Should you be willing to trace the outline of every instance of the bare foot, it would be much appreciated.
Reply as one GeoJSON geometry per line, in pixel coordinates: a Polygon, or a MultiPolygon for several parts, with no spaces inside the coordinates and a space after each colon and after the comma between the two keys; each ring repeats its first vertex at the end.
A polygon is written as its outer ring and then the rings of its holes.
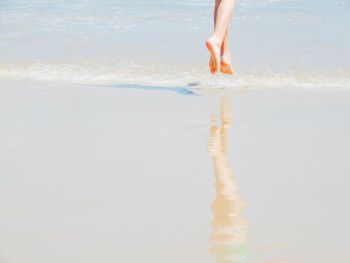
{"type": "Polygon", "coordinates": [[[231,63],[231,56],[230,51],[227,51],[227,50],[221,53],[220,71],[225,74],[233,74],[233,69],[231,63]]]}
{"type": "Polygon", "coordinates": [[[220,56],[219,58],[220,50],[220,45],[217,40],[214,36],[213,36],[206,40],[206,46],[210,54],[210,60],[209,65],[211,73],[213,74],[217,73],[219,64],[219,62],[220,56]]]}

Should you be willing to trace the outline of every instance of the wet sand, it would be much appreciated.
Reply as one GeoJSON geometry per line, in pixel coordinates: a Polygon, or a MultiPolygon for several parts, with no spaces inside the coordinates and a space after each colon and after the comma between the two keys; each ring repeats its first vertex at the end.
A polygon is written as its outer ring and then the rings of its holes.
{"type": "Polygon", "coordinates": [[[347,239],[350,233],[350,214],[346,202],[350,196],[348,189],[350,166],[348,159],[350,153],[349,90],[286,90],[238,91],[185,89],[139,86],[89,86],[1,81],[0,86],[0,263],[34,262],[38,263],[115,262],[251,262],[273,263],[296,262],[350,262],[347,239]]]}

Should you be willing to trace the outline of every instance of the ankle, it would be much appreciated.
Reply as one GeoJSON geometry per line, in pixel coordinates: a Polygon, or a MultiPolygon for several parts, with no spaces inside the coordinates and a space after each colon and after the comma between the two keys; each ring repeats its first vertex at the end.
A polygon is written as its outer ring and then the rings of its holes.
{"type": "Polygon", "coordinates": [[[208,39],[212,42],[220,48],[221,48],[222,44],[222,41],[220,42],[219,38],[214,34],[208,39]]]}
{"type": "Polygon", "coordinates": [[[230,57],[231,55],[231,53],[229,49],[225,48],[226,49],[221,49],[221,57],[230,57]]]}

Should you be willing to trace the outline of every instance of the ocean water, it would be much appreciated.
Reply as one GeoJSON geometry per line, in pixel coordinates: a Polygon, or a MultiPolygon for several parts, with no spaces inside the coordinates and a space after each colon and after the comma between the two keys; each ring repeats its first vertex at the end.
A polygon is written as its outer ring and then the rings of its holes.
{"type": "Polygon", "coordinates": [[[230,29],[230,36],[234,67],[237,74],[233,77],[211,77],[207,67],[208,54],[204,47],[204,41],[212,33],[212,11],[215,0],[183,0],[175,1],[163,0],[103,1],[81,0],[5,0],[0,2],[0,79],[30,79],[95,84],[107,83],[112,84],[134,84],[172,86],[195,82],[202,86],[214,85],[221,87],[305,87],[349,88],[350,84],[350,36],[349,32],[350,20],[350,0],[239,0],[230,29]]]}

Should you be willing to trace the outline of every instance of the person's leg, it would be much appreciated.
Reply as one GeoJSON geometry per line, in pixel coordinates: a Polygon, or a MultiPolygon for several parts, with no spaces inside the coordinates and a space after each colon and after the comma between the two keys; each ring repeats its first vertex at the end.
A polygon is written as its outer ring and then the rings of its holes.
{"type": "MultiPolygon", "coordinates": [[[[221,56],[225,55],[225,52],[226,54],[228,50],[229,52],[228,37],[228,30],[226,30],[225,34],[221,48],[221,56]]],[[[214,18],[214,29],[216,25],[216,24],[218,8],[222,0],[217,0],[215,1],[214,18]]]]}
{"type": "MultiPolygon", "coordinates": [[[[211,54],[209,64],[210,70],[212,74],[215,74],[217,72],[218,68],[218,62],[216,58],[215,59],[215,55],[211,54]]],[[[217,17],[217,14],[219,6],[222,0],[215,0],[214,17],[214,29],[215,29],[217,17]]],[[[208,48],[208,43],[206,43],[207,45],[208,48]]]]}
{"type": "Polygon", "coordinates": [[[206,41],[206,45],[211,55],[210,65],[210,69],[212,73],[216,73],[218,68],[219,60],[220,55],[225,57],[229,54],[227,31],[228,25],[232,17],[233,11],[236,1],[237,0],[216,0],[215,4],[214,15],[214,26],[215,24],[214,34],[206,41]]]}
{"type": "Polygon", "coordinates": [[[233,14],[233,10],[235,6],[236,0],[220,0],[218,5],[217,10],[215,22],[215,29],[212,38],[221,46],[224,40],[225,36],[227,32],[228,26],[231,20],[233,14]]]}
{"type": "Polygon", "coordinates": [[[221,48],[221,51],[220,56],[221,54],[220,70],[222,73],[229,74],[233,74],[233,71],[231,63],[231,54],[228,41],[228,31],[227,31],[224,38],[221,48]]]}
{"type": "MultiPolygon", "coordinates": [[[[226,29],[225,35],[223,41],[220,52],[221,60],[220,70],[224,73],[230,74],[234,73],[233,72],[231,65],[231,54],[228,41],[229,40],[228,35],[228,30],[226,29]]],[[[218,8],[222,0],[217,0],[215,1],[214,20],[214,25],[215,27],[216,23],[218,8]]]]}

